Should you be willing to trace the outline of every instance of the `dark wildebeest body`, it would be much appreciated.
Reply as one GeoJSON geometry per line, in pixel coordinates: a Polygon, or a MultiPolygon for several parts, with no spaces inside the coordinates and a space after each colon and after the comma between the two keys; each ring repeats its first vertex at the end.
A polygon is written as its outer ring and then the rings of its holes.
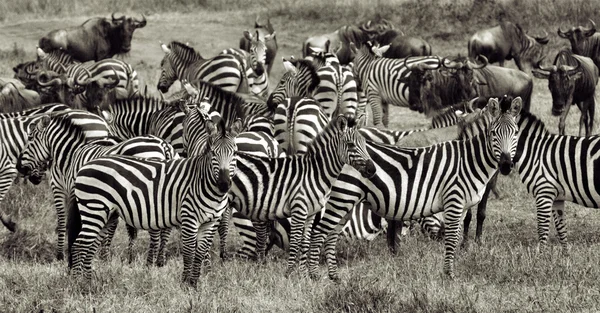
{"type": "Polygon", "coordinates": [[[573,53],[591,58],[595,65],[600,68],[600,34],[596,32],[596,25],[590,18],[590,27],[586,28],[582,26],[574,27],[565,32],[559,28],[557,32],[560,37],[567,39],[570,41],[573,53]]]}
{"type": "Polygon", "coordinates": [[[477,81],[481,83],[477,85],[477,95],[485,97],[502,96],[521,97],[523,104],[522,110],[529,112],[530,108],[531,97],[533,89],[533,81],[531,77],[525,73],[518,70],[491,65],[489,65],[481,69],[474,70],[474,76],[477,81]]]}
{"type": "Polygon", "coordinates": [[[585,135],[589,137],[592,133],[595,110],[595,102],[594,95],[599,76],[599,71],[597,67],[590,58],[574,54],[570,51],[566,50],[562,50],[557,55],[552,66],[545,67],[539,66],[533,72],[534,76],[541,79],[548,79],[548,86],[551,92],[553,100],[552,109],[553,116],[560,116],[559,127],[559,135],[565,135],[565,120],[571,105],[576,104],[581,111],[579,136],[582,136],[583,127],[585,127],[585,135]]]}
{"type": "MultiPolygon", "coordinates": [[[[258,23],[258,16],[255,23],[255,31],[258,31],[258,36],[261,41],[265,42],[266,47],[266,51],[265,64],[267,67],[267,74],[270,75],[271,70],[278,50],[278,46],[276,38],[276,33],[269,18],[266,25],[262,25],[258,23]]],[[[252,44],[250,40],[243,36],[244,37],[240,37],[239,48],[245,51],[249,52],[252,44]]]]}
{"type": "Polygon", "coordinates": [[[43,50],[47,52],[58,49],[63,49],[79,61],[84,62],[92,60],[97,61],[112,57],[117,54],[121,54],[129,52],[131,48],[131,42],[134,30],[146,26],[146,21],[145,17],[140,21],[131,17],[127,18],[123,16],[115,19],[114,14],[111,19],[105,18],[91,18],[79,26],[62,29],[54,30],[50,32],[39,40],[39,47],[43,50]]]}
{"type": "Polygon", "coordinates": [[[485,56],[490,63],[498,62],[500,66],[504,66],[504,61],[513,59],[520,70],[525,71],[533,67],[544,55],[544,51],[543,47],[548,43],[548,38],[547,34],[542,37],[533,37],[526,34],[519,24],[514,24],[510,22],[502,22],[498,26],[476,32],[470,39],[468,43],[469,56],[473,58],[479,55],[485,56]]]}
{"type": "Polygon", "coordinates": [[[379,43],[381,46],[390,45],[390,47],[383,55],[383,57],[390,58],[405,58],[411,56],[427,56],[432,55],[432,50],[430,44],[420,38],[405,35],[398,30],[390,29],[374,37],[372,41],[379,43]]]}

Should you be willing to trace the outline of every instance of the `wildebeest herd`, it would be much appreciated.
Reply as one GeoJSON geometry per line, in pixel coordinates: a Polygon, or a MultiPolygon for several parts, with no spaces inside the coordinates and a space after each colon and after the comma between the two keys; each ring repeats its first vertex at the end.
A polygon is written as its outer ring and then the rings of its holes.
{"type": "MultiPolygon", "coordinates": [[[[337,281],[336,245],[340,235],[370,240],[387,229],[388,247],[394,252],[398,228],[420,225],[422,232],[445,241],[444,272],[453,278],[455,253],[462,235],[462,220],[466,239],[472,207],[478,206],[477,239],[481,236],[487,198],[495,188],[495,176],[517,170],[530,194],[536,198],[539,242],[545,246],[552,217],[562,246],[567,246],[563,212],[565,200],[598,209],[600,201],[596,172],[598,137],[592,135],[600,45],[594,24],[557,30],[560,37],[569,39],[573,49],[559,51],[552,65],[544,65],[549,35],[534,37],[510,21],[475,33],[468,43],[469,56],[438,56],[431,45],[420,38],[405,35],[386,20],[344,26],[328,34],[310,37],[302,45],[302,59],[283,58],[284,73],[273,89],[268,82],[278,50],[276,31],[270,20],[242,33],[239,45],[206,59],[188,44],[176,41],[159,44],[163,52],[157,97],[140,87],[138,75],[131,65],[113,56],[130,52],[134,30],[146,26],[146,18],[115,17],[93,18],[77,27],[55,30],[40,39],[35,60],[14,66],[14,79],[3,79],[0,97],[3,174],[0,178],[0,201],[20,173],[38,185],[48,173],[57,215],[57,259],[63,259],[66,238],[70,273],[91,280],[91,262],[98,249],[106,255],[120,219],[125,221],[130,241],[129,260],[134,257],[131,246],[140,228],[149,232],[148,265],[165,266],[165,248],[174,227],[181,228],[184,282],[194,286],[218,230],[221,258],[228,258],[226,246],[230,218],[243,241],[236,255],[261,261],[274,244],[289,252],[286,276],[298,268],[301,274],[318,278],[318,262],[323,244],[330,278],[337,281]],[[552,115],[560,115],[559,135],[552,133],[530,112],[533,84],[531,75],[548,81],[553,100],[552,115]],[[388,130],[390,104],[422,112],[432,121],[429,128],[404,131],[388,130]],[[564,135],[565,119],[573,103],[582,111],[579,137],[564,135]],[[424,147],[416,147],[410,141],[436,129],[453,135],[450,139],[424,147]],[[519,70],[502,67],[505,60],[514,59],[519,70]]],[[[0,220],[13,232],[18,224],[3,212],[0,220]]]]}

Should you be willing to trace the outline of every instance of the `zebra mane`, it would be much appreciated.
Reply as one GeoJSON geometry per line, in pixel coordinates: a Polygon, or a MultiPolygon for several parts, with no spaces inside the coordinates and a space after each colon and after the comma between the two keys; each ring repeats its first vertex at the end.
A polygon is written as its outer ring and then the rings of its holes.
{"type": "Polygon", "coordinates": [[[174,53],[178,55],[185,54],[192,54],[190,55],[197,57],[195,58],[203,59],[202,55],[193,48],[183,43],[177,41],[173,41],[169,43],[169,47],[174,53]]]}
{"type": "Polygon", "coordinates": [[[313,62],[309,60],[301,59],[297,60],[290,61],[298,70],[300,72],[304,70],[305,71],[310,74],[310,79],[311,83],[309,87],[309,93],[311,93],[317,88],[320,83],[320,78],[317,72],[317,68],[313,62]]]}
{"type": "Polygon", "coordinates": [[[92,144],[106,146],[110,146],[123,142],[123,140],[117,136],[109,135],[109,136],[102,138],[96,138],[86,142],[86,144],[92,144]]]}
{"type": "Polygon", "coordinates": [[[230,126],[235,120],[235,118],[239,118],[244,119],[245,115],[243,108],[245,100],[234,92],[227,91],[212,83],[200,80],[193,84],[198,90],[199,94],[197,98],[202,99],[205,97],[220,99],[224,101],[217,101],[212,104],[211,108],[219,113],[225,119],[225,125],[230,126]],[[231,121],[226,117],[232,117],[231,121]],[[227,114],[231,112],[233,114],[227,114]]]}
{"type": "Polygon", "coordinates": [[[538,117],[530,112],[525,111],[521,110],[519,117],[517,119],[517,124],[519,125],[519,129],[522,130],[523,128],[523,124],[529,124],[533,125],[530,127],[533,127],[538,128],[542,130],[544,134],[549,133],[547,128],[546,127],[544,122],[538,117]]]}
{"type": "Polygon", "coordinates": [[[85,140],[87,140],[89,135],[94,138],[98,138],[96,134],[101,131],[105,131],[108,135],[110,132],[107,123],[99,116],[90,112],[81,110],[67,110],[69,111],[54,112],[48,115],[54,123],[73,131],[76,136],[80,136],[85,140]]]}
{"type": "Polygon", "coordinates": [[[491,116],[486,109],[480,110],[470,114],[467,118],[460,118],[457,123],[459,132],[458,136],[458,140],[468,140],[473,138],[484,132],[489,127],[491,120],[491,116]]]}
{"type": "MultiPolygon", "coordinates": [[[[307,145],[307,150],[306,154],[314,154],[320,151],[317,150],[324,138],[327,138],[332,136],[332,129],[335,129],[337,126],[337,122],[338,118],[332,118],[330,122],[324,127],[322,131],[318,133],[314,139],[307,145]]],[[[347,118],[347,127],[352,128],[357,126],[357,122],[355,118],[347,118]]],[[[338,131],[333,131],[334,133],[338,131]]]]}
{"type": "MultiPolygon", "coordinates": [[[[63,64],[70,64],[81,63],[72,56],[72,55],[65,51],[61,49],[56,49],[46,53],[48,57],[44,60],[50,60],[48,59],[56,60],[54,61],[60,60],[62,65],[63,64]]],[[[38,61],[40,61],[39,58],[38,56],[38,61]]]]}

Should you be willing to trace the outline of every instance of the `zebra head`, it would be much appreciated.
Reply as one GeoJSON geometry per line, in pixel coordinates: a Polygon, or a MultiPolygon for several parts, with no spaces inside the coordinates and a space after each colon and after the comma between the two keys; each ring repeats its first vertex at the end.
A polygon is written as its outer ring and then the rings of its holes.
{"type": "Polygon", "coordinates": [[[289,61],[282,57],[284,67],[286,71],[281,78],[279,83],[269,97],[267,101],[267,106],[274,112],[276,107],[287,98],[294,97],[307,97],[311,96],[321,82],[315,67],[311,61],[307,60],[297,60],[293,59],[289,61]]]}
{"type": "Polygon", "coordinates": [[[343,115],[339,115],[334,121],[336,129],[341,139],[340,149],[338,149],[338,153],[341,160],[350,165],[360,172],[363,177],[370,178],[374,176],[376,168],[366,149],[366,140],[358,131],[359,127],[357,126],[365,123],[361,121],[346,117],[343,115]]]}
{"type": "Polygon", "coordinates": [[[160,64],[161,68],[161,73],[157,87],[161,92],[166,93],[174,82],[179,79],[192,63],[202,59],[202,56],[191,47],[186,44],[174,41],[167,45],[163,43],[160,43],[162,49],[165,54],[160,64]]]}
{"type": "Polygon", "coordinates": [[[493,119],[488,129],[488,145],[490,143],[494,158],[498,161],[499,170],[501,174],[506,175],[510,173],[513,166],[513,159],[516,153],[518,140],[518,133],[519,129],[515,119],[519,114],[522,107],[522,100],[519,96],[513,99],[505,96],[499,100],[495,98],[490,98],[487,106],[487,110],[493,119]]]}
{"type": "Polygon", "coordinates": [[[216,124],[211,120],[207,120],[205,124],[208,135],[206,142],[204,155],[210,159],[211,172],[213,176],[212,181],[216,182],[219,191],[223,193],[228,192],[232,184],[232,180],[235,175],[237,168],[237,150],[236,138],[243,128],[241,119],[237,119],[227,130],[224,119],[220,119],[216,124]]]}
{"type": "MultiPolygon", "coordinates": [[[[252,62],[251,66],[255,73],[260,76],[264,73],[266,60],[266,53],[267,49],[265,41],[268,38],[261,38],[257,29],[254,36],[248,31],[244,31],[244,36],[250,43],[250,51],[252,58],[252,62]]],[[[272,35],[268,35],[264,37],[269,37],[272,35]]]]}
{"type": "Polygon", "coordinates": [[[40,183],[51,159],[49,146],[45,145],[42,139],[44,135],[44,130],[47,129],[50,124],[51,120],[50,116],[45,115],[34,121],[28,125],[28,141],[26,146],[21,153],[18,158],[16,167],[19,172],[25,176],[29,176],[29,180],[36,185],[40,183]]]}
{"type": "Polygon", "coordinates": [[[184,150],[186,154],[192,156],[197,155],[201,155],[206,142],[209,135],[207,131],[209,127],[207,125],[208,121],[211,121],[213,125],[218,125],[221,120],[223,120],[218,112],[211,108],[211,102],[206,98],[201,101],[198,105],[192,107],[186,102],[181,102],[178,104],[179,110],[183,112],[185,116],[182,122],[182,133],[184,150]]]}

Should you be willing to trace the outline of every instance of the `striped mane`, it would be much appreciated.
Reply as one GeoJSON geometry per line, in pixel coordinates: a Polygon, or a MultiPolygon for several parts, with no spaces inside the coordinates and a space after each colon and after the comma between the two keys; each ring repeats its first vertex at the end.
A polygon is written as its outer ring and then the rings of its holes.
{"type": "Polygon", "coordinates": [[[212,83],[203,81],[198,81],[193,83],[194,87],[196,87],[199,93],[193,101],[198,103],[206,97],[218,99],[222,99],[225,101],[216,101],[211,104],[211,109],[218,112],[221,116],[225,118],[225,123],[227,127],[231,126],[234,121],[238,118],[243,119],[245,118],[244,109],[245,99],[233,92],[227,91],[212,83]],[[224,103],[227,105],[220,105],[224,103]]]}
{"type": "Polygon", "coordinates": [[[320,79],[315,64],[311,61],[303,59],[294,60],[290,62],[297,68],[299,73],[304,72],[308,73],[310,76],[310,83],[308,92],[311,93],[317,88],[320,83],[320,79]]]}
{"type": "Polygon", "coordinates": [[[110,132],[108,126],[104,120],[95,114],[84,111],[65,111],[63,112],[59,112],[55,114],[54,113],[50,114],[51,122],[60,126],[81,139],[85,141],[93,140],[104,137],[107,137],[110,132]],[[107,134],[102,135],[102,131],[107,134]]]}
{"type": "Polygon", "coordinates": [[[196,60],[200,60],[204,59],[201,54],[194,49],[194,48],[187,45],[183,43],[176,41],[172,41],[168,46],[172,53],[177,56],[181,58],[196,60]]]}
{"type": "Polygon", "coordinates": [[[546,127],[544,122],[535,115],[529,112],[521,110],[520,115],[517,119],[517,124],[519,125],[519,129],[522,130],[524,125],[527,124],[531,125],[530,128],[533,128],[541,130],[544,135],[549,133],[547,128],[546,127]]]}

